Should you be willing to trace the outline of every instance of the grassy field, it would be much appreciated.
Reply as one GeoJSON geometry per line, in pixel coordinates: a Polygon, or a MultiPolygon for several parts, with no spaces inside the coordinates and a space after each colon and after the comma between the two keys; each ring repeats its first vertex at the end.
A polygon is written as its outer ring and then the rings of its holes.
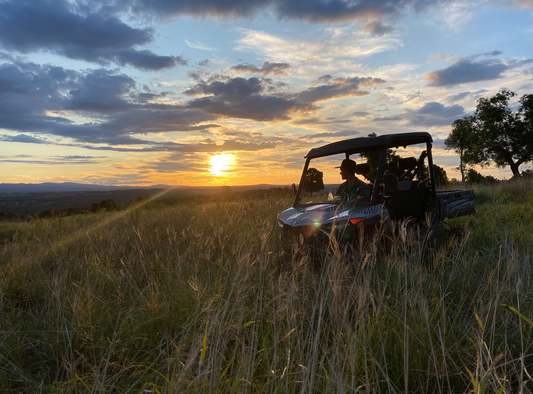
{"type": "Polygon", "coordinates": [[[292,204],[289,199],[190,204],[167,207],[36,220],[32,222],[0,223],[0,392],[85,393],[153,392],[158,393],[327,393],[361,392],[368,393],[512,393],[533,391],[533,192],[531,183],[504,183],[477,190],[477,215],[448,222],[452,231],[435,239],[433,247],[424,248],[421,243],[397,243],[388,249],[342,250],[324,256],[318,265],[298,245],[283,248],[277,236],[276,214],[292,204]]]}

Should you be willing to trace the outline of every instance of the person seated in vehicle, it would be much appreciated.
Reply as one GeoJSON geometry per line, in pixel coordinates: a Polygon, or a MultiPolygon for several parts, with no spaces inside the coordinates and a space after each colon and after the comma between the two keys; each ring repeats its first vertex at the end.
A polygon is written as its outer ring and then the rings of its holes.
{"type": "Polygon", "coordinates": [[[341,178],[346,181],[340,185],[335,194],[340,197],[344,201],[355,200],[360,197],[366,197],[370,198],[370,189],[368,189],[369,185],[361,180],[355,176],[356,170],[356,162],[352,160],[348,159],[344,159],[339,167],[334,168],[340,168],[340,172],[341,178]],[[358,196],[357,190],[362,187],[366,189],[362,189],[358,196]]]}

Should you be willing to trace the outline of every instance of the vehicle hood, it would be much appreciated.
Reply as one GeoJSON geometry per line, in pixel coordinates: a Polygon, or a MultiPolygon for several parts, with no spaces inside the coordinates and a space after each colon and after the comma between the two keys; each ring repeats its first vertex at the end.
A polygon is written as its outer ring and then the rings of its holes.
{"type": "Polygon", "coordinates": [[[362,221],[371,219],[377,216],[382,217],[388,217],[388,212],[382,204],[374,204],[367,202],[350,202],[346,203],[338,202],[326,202],[324,203],[319,203],[303,204],[296,208],[289,208],[282,212],[278,216],[278,222],[280,226],[287,225],[292,227],[309,226],[313,226],[317,227],[326,224],[336,222],[340,223],[350,221],[360,220],[362,221]]]}

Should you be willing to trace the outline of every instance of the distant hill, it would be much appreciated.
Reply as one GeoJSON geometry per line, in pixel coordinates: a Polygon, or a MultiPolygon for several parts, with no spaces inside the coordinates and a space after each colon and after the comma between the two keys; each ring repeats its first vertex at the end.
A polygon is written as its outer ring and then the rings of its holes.
{"type": "MultiPolygon", "coordinates": [[[[126,204],[137,197],[151,197],[160,201],[165,200],[191,198],[198,196],[214,195],[222,192],[222,186],[206,186],[198,187],[159,185],[155,185],[147,187],[119,186],[110,186],[74,183],[11,184],[0,184],[0,212],[35,212],[49,210],[51,206],[55,209],[89,209],[92,203],[98,203],[103,200],[112,199],[118,204],[126,204]]],[[[231,190],[235,192],[250,190],[291,187],[287,185],[263,185],[231,186],[231,190]]]]}
{"type": "MultiPolygon", "coordinates": [[[[165,185],[161,184],[148,186],[116,186],[92,184],[86,184],[70,182],[62,183],[41,183],[37,184],[27,183],[0,183],[0,194],[5,193],[23,193],[46,192],[59,192],[66,191],[70,192],[97,191],[141,190],[152,189],[176,189],[192,191],[205,191],[209,190],[216,191],[220,190],[222,186],[181,186],[165,185]]],[[[287,187],[291,185],[275,185],[262,184],[258,185],[231,186],[231,189],[236,191],[241,190],[261,189],[275,187],[287,187]]]]}
{"type": "Polygon", "coordinates": [[[155,189],[153,188],[162,189],[171,188],[175,186],[161,185],[157,185],[146,187],[124,186],[113,186],[93,184],[85,184],[69,182],[63,183],[50,183],[30,184],[20,183],[16,184],[4,183],[0,183],[0,193],[20,193],[43,192],[75,191],[98,191],[142,189],[155,189]]]}

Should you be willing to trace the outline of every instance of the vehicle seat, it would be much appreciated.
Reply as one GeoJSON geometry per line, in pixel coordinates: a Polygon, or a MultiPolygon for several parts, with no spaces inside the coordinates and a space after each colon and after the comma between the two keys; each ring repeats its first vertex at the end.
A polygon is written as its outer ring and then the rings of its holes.
{"type": "Polygon", "coordinates": [[[426,204],[418,189],[419,181],[401,181],[397,183],[397,190],[392,192],[386,200],[385,204],[388,209],[390,214],[394,220],[401,220],[409,217],[424,220],[426,209],[426,204]]]}

